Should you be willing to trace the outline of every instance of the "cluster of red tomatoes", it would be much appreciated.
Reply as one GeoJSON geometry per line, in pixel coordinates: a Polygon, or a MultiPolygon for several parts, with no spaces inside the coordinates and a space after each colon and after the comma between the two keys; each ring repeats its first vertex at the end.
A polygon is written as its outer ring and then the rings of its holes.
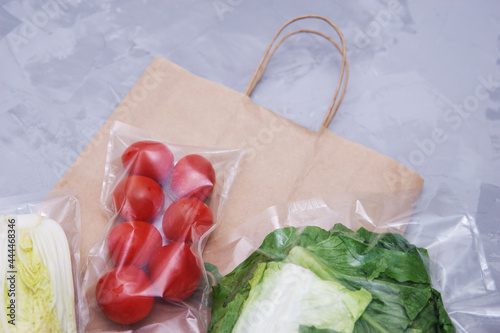
{"type": "Polygon", "coordinates": [[[155,295],[162,297],[164,300],[177,302],[189,298],[198,287],[202,275],[201,260],[192,247],[213,224],[213,216],[211,210],[204,202],[212,193],[215,183],[215,172],[211,163],[205,158],[196,154],[187,155],[174,164],[174,156],[168,147],[161,143],[150,141],[140,141],[129,146],[121,156],[122,164],[128,171],[128,176],[119,182],[113,192],[113,202],[116,210],[125,221],[119,224],[110,232],[107,241],[110,256],[116,267],[102,276],[98,282],[96,289],[96,299],[101,310],[109,319],[122,324],[129,324],[137,322],[147,316],[153,307],[155,295]],[[165,201],[165,195],[162,187],[169,186],[172,192],[177,199],[166,209],[162,219],[162,229],[167,245],[163,246],[164,240],[158,229],[152,224],[162,212],[165,201]]]}

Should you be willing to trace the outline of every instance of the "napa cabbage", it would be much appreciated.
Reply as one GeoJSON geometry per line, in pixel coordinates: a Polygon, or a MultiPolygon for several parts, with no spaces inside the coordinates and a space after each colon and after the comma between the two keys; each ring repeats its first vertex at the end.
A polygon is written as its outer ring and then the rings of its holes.
{"type": "Polygon", "coordinates": [[[0,216],[0,286],[3,291],[3,297],[0,297],[0,306],[2,315],[0,319],[0,331],[8,333],[15,332],[59,332],[63,333],[76,332],[76,323],[74,301],[74,286],[70,250],[66,236],[62,228],[57,222],[35,214],[0,216]]]}

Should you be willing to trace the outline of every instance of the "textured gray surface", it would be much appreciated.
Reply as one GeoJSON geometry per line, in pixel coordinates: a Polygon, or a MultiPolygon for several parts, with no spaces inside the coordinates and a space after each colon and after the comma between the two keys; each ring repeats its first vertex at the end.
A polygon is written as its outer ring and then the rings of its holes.
{"type": "MultiPolygon", "coordinates": [[[[500,282],[500,229],[497,219],[500,179],[500,2],[391,0],[346,1],[224,0],[156,1],[0,0],[0,197],[50,190],[90,140],[155,56],[167,58],[196,74],[242,92],[266,46],[277,29],[290,18],[305,14],[322,14],[337,23],[345,35],[351,67],[351,75],[345,100],[330,127],[337,134],[388,155],[420,173],[426,181],[420,206],[443,218],[467,213],[478,228],[484,247],[488,267],[496,280],[500,282]]],[[[310,128],[317,128],[329,103],[339,70],[339,56],[332,56],[333,48],[324,41],[310,36],[298,35],[280,48],[252,97],[255,102],[310,128]]],[[[455,317],[464,331],[486,332],[499,323],[486,317],[500,316],[496,287],[457,307],[455,317]]],[[[317,22],[306,22],[295,25],[329,31],[327,26],[317,22]]]]}

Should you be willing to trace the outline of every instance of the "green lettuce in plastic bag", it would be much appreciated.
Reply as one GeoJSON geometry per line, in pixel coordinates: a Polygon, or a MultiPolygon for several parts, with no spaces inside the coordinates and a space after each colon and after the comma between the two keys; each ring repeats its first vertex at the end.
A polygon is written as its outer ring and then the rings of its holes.
{"type": "Polygon", "coordinates": [[[412,245],[401,235],[389,233],[381,234],[370,232],[362,228],[355,232],[338,223],[329,231],[316,227],[295,228],[291,227],[276,230],[268,235],[261,246],[232,272],[221,279],[213,289],[214,302],[209,332],[413,332],[455,332],[454,327],[444,308],[440,294],[431,287],[431,281],[427,271],[429,260],[426,250],[412,245]]]}

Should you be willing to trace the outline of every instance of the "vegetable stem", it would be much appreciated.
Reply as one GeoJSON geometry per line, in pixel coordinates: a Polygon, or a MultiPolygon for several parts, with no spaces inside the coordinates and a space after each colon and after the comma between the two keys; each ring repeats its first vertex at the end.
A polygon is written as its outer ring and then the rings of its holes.
{"type": "Polygon", "coordinates": [[[345,274],[327,268],[326,264],[319,261],[317,257],[310,253],[310,251],[300,246],[296,246],[291,250],[289,255],[285,261],[286,262],[294,263],[309,269],[321,278],[325,280],[333,280],[341,283],[346,281],[362,283],[366,281],[366,279],[359,277],[353,276],[349,276],[345,274]]]}

